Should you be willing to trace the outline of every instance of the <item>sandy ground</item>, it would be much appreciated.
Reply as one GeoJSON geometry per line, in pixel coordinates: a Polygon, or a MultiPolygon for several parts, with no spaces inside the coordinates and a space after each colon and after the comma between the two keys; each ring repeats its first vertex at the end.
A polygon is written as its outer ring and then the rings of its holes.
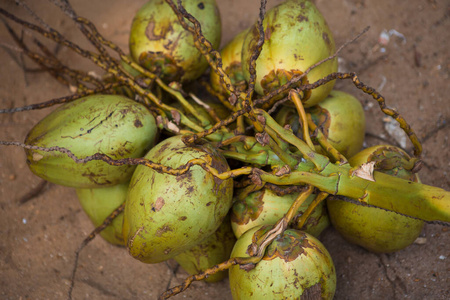
{"type": "MultiPolygon", "coordinates": [[[[424,146],[424,167],[420,173],[422,182],[450,190],[450,164],[449,137],[450,105],[449,98],[450,53],[448,49],[450,37],[450,2],[442,0],[379,1],[351,0],[315,0],[316,4],[325,16],[334,35],[337,46],[342,44],[367,26],[371,26],[370,31],[358,41],[345,49],[340,56],[340,68],[346,71],[355,71],[363,82],[379,89],[386,98],[389,105],[398,109],[415,129],[424,146]],[[389,41],[383,48],[377,43],[382,30],[396,30],[389,41]]],[[[41,184],[41,180],[27,169],[24,152],[18,148],[1,146],[0,154],[0,299],[61,299],[66,297],[75,251],[79,244],[93,228],[77,200],[74,190],[50,184],[36,197],[21,206],[20,199],[41,184]]],[[[332,256],[337,270],[338,284],[335,299],[449,299],[450,273],[450,241],[448,227],[426,224],[421,235],[426,241],[393,254],[374,254],[344,241],[334,229],[330,228],[321,237],[332,256]]],[[[112,246],[100,238],[93,241],[81,255],[74,293],[74,299],[155,299],[169,285],[180,284],[187,274],[180,270],[169,283],[170,271],[166,264],[146,265],[131,258],[123,248],[112,246]]],[[[69,90],[44,73],[25,73],[3,46],[0,50],[0,108],[16,107],[70,94],[69,90]]],[[[129,29],[133,15],[145,1],[123,1],[77,0],[72,3],[79,14],[93,20],[104,35],[126,50],[129,29]]],[[[222,45],[257,19],[258,0],[220,0],[219,4],[223,21],[222,45]]],[[[22,141],[29,129],[50,110],[0,115],[0,140],[22,141]]],[[[358,90],[349,82],[339,82],[336,87],[354,94],[365,105],[368,133],[396,142],[385,128],[387,122],[374,101],[358,90]]],[[[33,1],[32,6],[44,20],[59,30],[68,38],[87,46],[75,26],[48,1],[33,1]]],[[[231,299],[227,280],[217,284],[196,283],[186,292],[174,299],[231,299]]],[[[58,56],[74,67],[90,69],[91,65],[66,49],[60,49],[58,56]]],[[[9,0],[3,0],[0,7],[25,17],[25,11],[17,7],[9,0]]],[[[0,44],[14,45],[3,25],[0,25],[0,44]]],[[[383,141],[369,136],[366,145],[372,145],[383,141]]],[[[269,1],[270,7],[281,1],[269,1]]]]}

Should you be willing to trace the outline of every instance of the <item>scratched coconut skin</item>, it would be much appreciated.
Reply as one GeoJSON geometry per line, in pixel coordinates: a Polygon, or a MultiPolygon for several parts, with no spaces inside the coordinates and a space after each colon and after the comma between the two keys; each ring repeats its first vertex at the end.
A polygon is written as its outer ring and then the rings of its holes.
{"type": "MultiPolygon", "coordinates": [[[[159,75],[163,80],[168,82],[181,80],[182,81],[194,80],[200,76],[208,67],[208,63],[201,53],[195,46],[192,34],[186,31],[179,22],[177,17],[168,4],[163,0],[153,0],[146,3],[137,13],[134,17],[130,33],[129,46],[132,58],[151,71],[159,75]]],[[[221,27],[220,14],[215,0],[204,0],[200,1],[182,1],[186,11],[193,15],[200,22],[202,31],[207,40],[217,49],[220,43],[221,37],[221,27]]]]}
{"type": "MultiPolygon", "coordinates": [[[[155,119],[145,106],[127,98],[115,95],[96,95],[82,98],[63,105],[48,115],[32,128],[26,138],[25,143],[33,146],[48,147],[58,146],[69,150],[79,159],[98,153],[107,155],[113,159],[132,158],[142,157],[156,142],[158,135],[155,119]]],[[[78,188],[93,188],[110,186],[130,180],[136,166],[127,165],[121,166],[113,166],[99,160],[82,163],[77,163],[65,154],[60,152],[46,152],[38,150],[26,150],[28,164],[32,172],[44,179],[57,184],[78,188]]]]}
{"type": "MultiPolygon", "coordinates": [[[[238,265],[232,266],[229,272],[230,286],[233,299],[311,299],[332,299],[334,295],[336,286],[336,275],[332,258],[323,244],[311,235],[304,232],[292,229],[288,229],[277,236],[267,248],[262,260],[251,270],[244,270],[238,265]]],[[[265,225],[252,228],[240,237],[234,246],[231,257],[249,257],[247,249],[250,244],[257,241],[273,226],[265,225]]]]}
{"type": "MultiPolygon", "coordinates": [[[[334,54],[335,50],[335,43],[331,32],[324,18],[317,8],[309,1],[289,0],[273,8],[267,12],[263,21],[265,40],[261,53],[256,61],[256,75],[255,90],[259,95],[264,95],[285,83],[295,74],[301,74],[314,64],[334,54]],[[302,9],[298,9],[299,5],[302,9]]],[[[256,23],[248,33],[243,44],[242,54],[243,74],[248,83],[250,78],[249,65],[250,59],[259,39],[259,32],[256,23]]],[[[311,84],[329,74],[337,71],[337,59],[332,59],[315,68],[306,76],[311,84]]],[[[310,107],[320,102],[327,96],[334,86],[334,81],[313,90],[309,99],[303,102],[305,107],[310,107]]]]}
{"type": "MultiPolygon", "coordinates": [[[[156,170],[143,166],[138,166],[131,180],[125,208],[123,230],[129,253],[137,259],[147,263],[157,263],[172,258],[194,246],[215,232],[224,219],[232,204],[233,184],[232,179],[220,180],[199,166],[193,166],[184,174],[177,176],[161,173],[156,170]]],[[[209,143],[186,146],[182,141],[181,136],[174,136],[163,141],[150,150],[145,157],[154,162],[172,168],[177,168],[184,165],[191,159],[202,159],[221,173],[230,170],[227,161],[209,143]]]]}
{"type": "MultiPolygon", "coordinates": [[[[424,225],[423,221],[405,216],[392,212],[376,208],[363,206],[339,200],[329,196],[327,202],[330,218],[334,226],[347,241],[359,245],[368,250],[377,253],[387,253],[401,250],[412,244],[420,234],[424,225]]],[[[378,162],[387,158],[399,160],[409,158],[408,154],[402,150],[396,147],[387,145],[380,145],[367,148],[352,157],[348,162],[353,166],[357,166],[367,162],[378,162]]],[[[377,169],[378,171],[407,180],[416,182],[420,182],[418,175],[400,166],[389,170],[377,169]]]]}

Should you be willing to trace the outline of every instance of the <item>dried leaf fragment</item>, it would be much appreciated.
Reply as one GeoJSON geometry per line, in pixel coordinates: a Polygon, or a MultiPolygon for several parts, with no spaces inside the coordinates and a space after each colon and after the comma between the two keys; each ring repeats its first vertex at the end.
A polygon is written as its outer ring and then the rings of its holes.
{"type": "Polygon", "coordinates": [[[263,146],[264,146],[268,145],[270,141],[270,137],[269,136],[266,132],[261,132],[263,133],[257,133],[255,136],[256,140],[263,146]]]}
{"type": "Polygon", "coordinates": [[[371,161],[373,162],[368,162],[363,164],[357,168],[358,169],[352,171],[352,176],[356,176],[363,179],[375,182],[374,176],[373,176],[375,161],[371,161]]]}
{"type": "Polygon", "coordinates": [[[288,165],[284,165],[283,167],[278,170],[275,174],[277,176],[282,176],[286,174],[289,174],[291,171],[290,167],[288,165]]]}
{"type": "Polygon", "coordinates": [[[180,130],[173,122],[169,121],[166,126],[167,129],[172,132],[179,133],[180,131],[180,130]]]}

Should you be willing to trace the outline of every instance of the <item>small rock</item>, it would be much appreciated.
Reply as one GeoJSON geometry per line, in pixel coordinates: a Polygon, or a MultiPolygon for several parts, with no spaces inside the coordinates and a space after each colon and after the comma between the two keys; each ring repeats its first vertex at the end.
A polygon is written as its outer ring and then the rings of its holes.
{"type": "Polygon", "coordinates": [[[418,237],[414,242],[414,244],[422,245],[426,244],[427,240],[425,237],[418,237]]]}

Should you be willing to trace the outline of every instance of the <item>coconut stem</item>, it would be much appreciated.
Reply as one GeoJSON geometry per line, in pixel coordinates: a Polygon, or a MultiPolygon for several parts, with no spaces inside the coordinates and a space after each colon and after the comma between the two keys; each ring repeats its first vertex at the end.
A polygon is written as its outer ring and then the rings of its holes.
{"type": "Polygon", "coordinates": [[[278,235],[284,232],[288,225],[290,223],[301,206],[312,193],[315,187],[309,185],[306,190],[300,193],[287,212],[283,217],[279,219],[272,229],[268,231],[260,238],[256,242],[252,242],[248,249],[248,254],[251,256],[263,256],[266,248],[276,237],[278,235]]]}
{"type": "Polygon", "coordinates": [[[315,149],[314,145],[311,140],[309,132],[308,124],[305,110],[300,98],[298,92],[292,89],[289,93],[289,97],[290,99],[294,104],[297,110],[299,117],[299,121],[302,127],[303,133],[303,138],[306,143],[312,150],[315,149]]]}
{"type": "Polygon", "coordinates": [[[264,117],[266,121],[266,126],[271,128],[274,132],[284,140],[289,143],[296,147],[300,152],[305,160],[309,160],[316,166],[316,170],[320,171],[324,169],[327,164],[329,164],[329,159],[322,155],[316,153],[303,141],[296,137],[294,133],[290,130],[284,128],[280,125],[265,111],[261,109],[255,109],[256,113],[264,117]]]}
{"type": "Polygon", "coordinates": [[[314,133],[315,134],[315,138],[319,143],[323,150],[325,150],[328,155],[335,161],[342,165],[348,163],[347,159],[336,149],[330,144],[320,128],[319,129],[313,121],[310,114],[307,114],[307,121],[310,128],[314,133]]]}
{"type": "Polygon", "coordinates": [[[308,219],[311,214],[314,210],[321,202],[327,198],[329,194],[327,193],[322,192],[318,194],[313,201],[308,207],[307,209],[299,219],[298,219],[296,227],[301,229],[304,225],[308,219]]]}

